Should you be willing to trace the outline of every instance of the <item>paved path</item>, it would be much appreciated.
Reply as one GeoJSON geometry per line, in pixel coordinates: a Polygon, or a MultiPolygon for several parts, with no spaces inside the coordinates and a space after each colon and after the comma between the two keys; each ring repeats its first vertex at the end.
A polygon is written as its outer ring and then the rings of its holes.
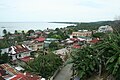
{"type": "Polygon", "coordinates": [[[72,69],[71,71],[72,64],[67,64],[66,66],[61,69],[61,70],[56,76],[54,80],[70,80],[70,78],[72,74],[72,69]]]}

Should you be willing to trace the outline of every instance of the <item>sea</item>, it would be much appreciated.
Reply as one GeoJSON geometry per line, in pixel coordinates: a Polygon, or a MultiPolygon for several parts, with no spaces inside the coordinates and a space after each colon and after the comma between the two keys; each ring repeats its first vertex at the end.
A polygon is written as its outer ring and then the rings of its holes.
{"type": "Polygon", "coordinates": [[[3,30],[5,29],[8,31],[6,32],[14,33],[16,29],[18,32],[21,32],[23,29],[26,33],[27,31],[32,29],[33,30],[44,30],[48,28],[51,29],[59,28],[63,28],[71,25],[75,25],[74,24],[70,24],[56,23],[42,22],[0,22],[0,36],[3,36],[3,30]]]}

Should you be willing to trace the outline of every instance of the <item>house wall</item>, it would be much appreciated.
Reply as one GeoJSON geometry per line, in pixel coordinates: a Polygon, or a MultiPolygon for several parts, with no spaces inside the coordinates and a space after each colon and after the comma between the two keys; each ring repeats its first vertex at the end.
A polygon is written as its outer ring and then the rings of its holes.
{"type": "Polygon", "coordinates": [[[74,32],[73,31],[72,36],[91,36],[92,32],[74,32]]]}
{"type": "Polygon", "coordinates": [[[37,43],[28,45],[31,49],[35,51],[39,49],[42,49],[44,44],[44,42],[40,43],[37,43]]]}
{"type": "Polygon", "coordinates": [[[30,56],[30,52],[23,52],[25,53],[21,53],[13,55],[12,56],[12,60],[16,60],[22,58],[29,56],[30,56]]]}

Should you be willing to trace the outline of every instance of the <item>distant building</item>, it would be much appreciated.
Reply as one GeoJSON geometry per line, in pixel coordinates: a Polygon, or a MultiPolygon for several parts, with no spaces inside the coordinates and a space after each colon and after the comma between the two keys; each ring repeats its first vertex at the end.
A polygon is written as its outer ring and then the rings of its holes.
{"type": "Polygon", "coordinates": [[[33,43],[32,46],[33,51],[34,50],[38,50],[43,49],[44,45],[45,38],[41,37],[37,38],[36,38],[33,43]]]}
{"type": "Polygon", "coordinates": [[[98,32],[103,32],[104,33],[109,32],[113,32],[113,28],[111,26],[107,25],[103,26],[100,26],[98,30],[98,32]]]}
{"type": "Polygon", "coordinates": [[[73,32],[71,36],[72,37],[80,37],[83,36],[81,37],[87,36],[91,36],[92,34],[92,32],[87,30],[80,30],[77,32],[73,32]]]}
{"type": "Polygon", "coordinates": [[[24,45],[25,44],[33,50],[31,51],[36,51],[42,49],[43,49],[44,45],[45,38],[41,37],[37,38],[31,41],[24,41],[24,45]]]}
{"type": "Polygon", "coordinates": [[[44,42],[44,47],[49,47],[49,44],[52,42],[58,42],[60,40],[53,38],[46,38],[44,42]]]}

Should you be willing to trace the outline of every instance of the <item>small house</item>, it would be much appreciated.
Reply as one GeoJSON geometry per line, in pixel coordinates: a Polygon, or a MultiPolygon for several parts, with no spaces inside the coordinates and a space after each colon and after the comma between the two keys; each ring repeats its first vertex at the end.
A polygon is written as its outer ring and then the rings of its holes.
{"type": "Polygon", "coordinates": [[[22,45],[11,46],[8,51],[10,58],[12,61],[19,59],[24,60],[25,57],[25,61],[28,61],[32,58],[28,57],[30,56],[31,49],[29,47],[22,44],[22,45]]]}

